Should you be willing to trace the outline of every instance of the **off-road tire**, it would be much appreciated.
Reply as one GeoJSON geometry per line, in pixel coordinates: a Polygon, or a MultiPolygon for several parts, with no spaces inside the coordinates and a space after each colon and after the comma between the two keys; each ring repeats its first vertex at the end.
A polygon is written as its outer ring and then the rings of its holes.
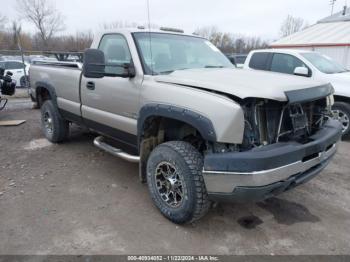
{"type": "MultiPolygon", "coordinates": [[[[350,120],[350,104],[343,102],[335,102],[332,108],[332,110],[339,111],[340,114],[342,114],[346,115],[347,120],[350,120]]],[[[346,130],[343,131],[342,138],[349,138],[350,136],[350,121],[347,125],[347,126],[346,130]]],[[[342,124],[344,124],[343,122],[342,124]]]]}
{"type": "Polygon", "coordinates": [[[166,218],[177,224],[191,223],[199,219],[207,213],[210,205],[204,181],[202,176],[203,158],[201,154],[190,144],[182,141],[170,141],[162,144],[156,147],[149,156],[147,164],[147,183],[151,197],[155,205],[166,218]],[[170,207],[162,198],[157,188],[156,179],[156,171],[160,164],[166,162],[174,166],[181,177],[186,189],[183,196],[183,200],[179,207],[170,207]]]}
{"type": "Polygon", "coordinates": [[[46,138],[51,142],[55,143],[59,143],[64,141],[68,138],[69,134],[69,122],[64,119],[63,119],[58,110],[57,106],[55,106],[51,100],[46,100],[43,104],[41,108],[41,124],[42,130],[46,138]],[[49,116],[51,120],[51,128],[49,129],[46,125],[45,116],[49,116]]]}

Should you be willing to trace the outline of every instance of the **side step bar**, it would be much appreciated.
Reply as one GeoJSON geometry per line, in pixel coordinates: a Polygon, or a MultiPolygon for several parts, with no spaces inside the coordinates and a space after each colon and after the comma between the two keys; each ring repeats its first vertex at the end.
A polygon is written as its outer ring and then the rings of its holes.
{"type": "Polygon", "coordinates": [[[94,145],[100,149],[101,149],[113,155],[130,162],[137,163],[140,161],[140,157],[138,156],[128,154],[119,149],[112,146],[104,142],[103,141],[103,136],[99,136],[94,139],[94,145]]]}

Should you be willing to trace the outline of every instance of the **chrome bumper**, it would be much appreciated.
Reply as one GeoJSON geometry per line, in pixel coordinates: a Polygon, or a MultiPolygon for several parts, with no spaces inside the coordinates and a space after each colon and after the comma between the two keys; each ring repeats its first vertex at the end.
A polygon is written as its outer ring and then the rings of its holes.
{"type": "Polygon", "coordinates": [[[337,148],[337,144],[334,144],[325,151],[318,153],[318,155],[313,158],[306,161],[298,161],[287,165],[272,169],[253,172],[241,172],[209,171],[203,170],[202,174],[206,185],[207,191],[210,193],[232,193],[236,187],[256,187],[269,185],[277,182],[286,180],[292,176],[303,173],[329,160],[336,152],[337,148]]]}

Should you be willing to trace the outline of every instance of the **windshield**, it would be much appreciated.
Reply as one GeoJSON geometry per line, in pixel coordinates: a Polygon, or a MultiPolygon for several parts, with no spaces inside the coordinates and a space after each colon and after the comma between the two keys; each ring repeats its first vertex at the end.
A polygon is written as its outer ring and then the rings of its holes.
{"type": "Polygon", "coordinates": [[[140,33],[134,33],[134,37],[137,45],[138,46],[146,74],[169,74],[176,70],[181,70],[199,68],[222,68],[224,67],[233,68],[233,66],[229,60],[221,53],[221,51],[208,41],[202,38],[180,35],[161,33],[153,33],[144,32],[140,33]]]}
{"type": "Polygon", "coordinates": [[[304,57],[311,63],[319,70],[324,73],[329,74],[342,73],[347,71],[344,67],[334,61],[326,56],[318,54],[319,53],[302,53],[300,54],[304,57]]]}

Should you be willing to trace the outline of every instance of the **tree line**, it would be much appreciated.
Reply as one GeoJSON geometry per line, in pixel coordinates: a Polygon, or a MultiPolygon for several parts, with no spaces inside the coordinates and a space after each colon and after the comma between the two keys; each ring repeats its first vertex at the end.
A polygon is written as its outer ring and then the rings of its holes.
{"type": "MultiPolygon", "coordinates": [[[[82,32],[67,35],[60,35],[65,29],[64,19],[61,13],[55,8],[53,0],[16,0],[16,8],[18,16],[15,20],[11,20],[4,15],[0,13],[0,50],[18,50],[18,45],[19,41],[24,51],[82,51],[90,46],[93,39],[93,35],[92,31],[82,32]],[[23,32],[21,24],[25,22],[30,23],[35,29],[35,33],[23,32]]],[[[221,31],[218,27],[214,26],[197,28],[194,33],[208,39],[224,53],[247,53],[254,49],[266,48],[270,43],[266,40],[258,37],[239,35],[221,31]]],[[[302,19],[293,17],[289,15],[282,24],[280,30],[280,36],[284,37],[301,30],[305,27],[305,23],[302,19]]],[[[130,22],[117,21],[100,25],[101,29],[112,29],[126,27],[134,27],[140,24],[130,22]]],[[[155,24],[151,28],[158,28],[155,24]]]]}

